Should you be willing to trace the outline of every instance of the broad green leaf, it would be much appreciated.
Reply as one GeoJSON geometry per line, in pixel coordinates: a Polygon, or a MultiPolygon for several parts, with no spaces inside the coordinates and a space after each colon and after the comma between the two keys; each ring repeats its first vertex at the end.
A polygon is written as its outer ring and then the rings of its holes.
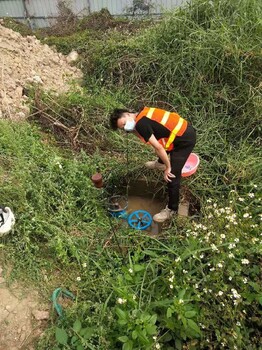
{"type": "Polygon", "coordinates": [[[156,331],[156,326],[154,325],[148,325],[145,327],[147,334],[151,335],[156,334],[157,330],[156,331]]]}
{"type": "Polygon", "coordinates": [[[191,318],[195,316],[197,313],[196,311],[186,311],[185,314],[186,319],[187,318],[191,318]]]}
{"type": "Polygon", "coordinates": [[[127,324],[127,320],[118,320],[118,324],[121,325],[126,325],[127,324]]]}
{"type": "Polygon", "coordinates": [[[77,320],[74,322],[73,329],[75,332],[79,332],[82,327],[80,320],[77,320]]]}
{"type": "Polygon", "coordinates": [[[68,340],[68,336],[65,330],[60,328],[56,327],[56,330],[55,335],[56,339],[59,344],[66,345],[68,340]]]}
{"type": "Polygon", "coordinates": [[[136,330],[135,329],[132,333],[132,339],[135,339],[133,340],[137,339],[138,335],[136,330]]]}
{"type": "Polygon", "coordinates": [[[74,335],[71,339],[71,343],[73,346],[75,342],[79,339],[78,336],[74,335]]]}
{"type": "Polygon", "coordinates": [[[196,333],[201,334],[200,328],[198,326],[193,320],[189,319],[188,320],[188,326],[196,332],[196,333]]]}
{"type": "Polygon", "coordinates": [[[137,272],[144,270],[146,268],[142,265],[136,264],[133,266],[134,271],[137,272]]]}
{"type": "Polygon", "coordinates": [[[144,253],[145,254],[152,257],[158,257],[158,254],[156,252],[149,250],[145,250],[143,251],[144,253]]]}
{"type": "Polygon", "coordinates": [[[81,344],[79,345],[78,345],[76,350],[84,350],[84,348],[81,344]]]}
{"type": "Polygon", "coordinates": [[[183,290],[179,291],[178,296],[179,299],[183,299],[184,295],[185,295],[186,291],[184,288],[183,290]]]}
{"type": "Polygon", "coordinates": [[[173,317],[172,316],[173,311],[172,308],[169,307],[167,310],[167,318],[173,317]]]}
{"type": "Polygon", "coordinates": [[[153,315],[149,318],[149,323],[154,324],[155,324],[157,319],[157,315],[155,314],[153,315]]]}
{"type": "Polygon", "coordinates": [[[133,348],[133,342],[129,340],[128,342],[124,343],[122,349],[125,350],[132,350],[133,348]]]}
{"type": "Polygon", "coordinates": [[[83,328],[80,332],[80,335],[86,340],[92,337],[93,333],[94,333],[94,329],[93,328],[85,327],[87,328],[83,328]]]}
{"type": "Polygon", "coordinates": [[[255,291],[258,292],[260,291],[260,286],[256,283],[251,281],[247,283],[251,286],[252,286],[255,291]]]}
{"type": "Polygon", "coordinates": [[[121,336],[117,338],[119,339],[118,340],[122,342],[123,343],[124,343],[128,342],[129,338],[126,336],[121,336]]]}
{"type": "Polygon", "coordinates": [[[182,343],[180,339],[175,339],[175,345],[177,350],[182,350],[182,343]]]}
{"type": "Polygon", "coordinates": [[[116,313],[120,319],[125,320],[127,319],[127,313],[121,309],[120,308],[116,308],[116,313]]]}
{"type": "Polygon", "coordinates": [[[187,319],[185,317],[181,316],[181,319],[184,327],[187,328],[187,319]]]}
{"type": "Polygon", "coordinates": [[[138,330],[137,333],[138,333],[138,337],[144,344],[148,344],[149,342],[148,338],[146,336],[145,331],[138,330]]]}
{"type": "Polygon", "coordinates": [[[128,281],[132,281],[133,280],[133,276],[129,275],[130,274],[125,274],[125,279],[128,281]]]}

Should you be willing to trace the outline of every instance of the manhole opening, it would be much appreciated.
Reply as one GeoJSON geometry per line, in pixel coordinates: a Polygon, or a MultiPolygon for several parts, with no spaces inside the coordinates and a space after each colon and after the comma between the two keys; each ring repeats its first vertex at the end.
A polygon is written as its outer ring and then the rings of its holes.
{"type": "MultiPolygon", "coordinates": [[[[161,182],[155,181],[150,182],[143,178],[144,179],[136,179],[130,181],[128,187],[128,191],[126,189],[126,184],[122,185],[115,189],[115,195],[121,195],[125,196],[127,203],[126,211],[127,215],[131,214],[133,212],[138,210],[142,210],[146,211],[151,214],[152,217],[157,213],[161,211],[166,206],[167,202],[167,189],[166,185],[161,182]],[[126,191],[128,195],[126,198],[126,191]]],[[[186,185],[181,185],[180,198],[179,215],[184,216],[193,216],[198,214],[200,210],[200,205],[198,200],[191,192],[186,185]]],[[[155,234],[161,233],[162,224],[158,224],[153,221],[151,226],[147,229],[145,231],[155,234]]]]}

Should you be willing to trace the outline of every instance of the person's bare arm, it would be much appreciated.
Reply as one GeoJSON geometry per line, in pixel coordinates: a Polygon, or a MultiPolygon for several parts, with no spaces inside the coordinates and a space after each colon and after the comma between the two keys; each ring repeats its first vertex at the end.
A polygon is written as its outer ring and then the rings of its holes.
{"type": "Polygon", "coordinates": [[[171,165],[167,154],[165,150],[162,145],[158,142],[154,135],[151,135],[151,136],[148,141],[153,147],[154,148],[157,155],[162,161],[165,164],[166,168],[164,172],[164,177],[165,181],[170,182],[172,178],[173,178],[176,176],[171,173],[171,165]]]}

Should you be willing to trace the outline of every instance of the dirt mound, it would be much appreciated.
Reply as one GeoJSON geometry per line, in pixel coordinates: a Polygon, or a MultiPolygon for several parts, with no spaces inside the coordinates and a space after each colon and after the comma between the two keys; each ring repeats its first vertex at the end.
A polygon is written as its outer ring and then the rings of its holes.
{"type": "Polygon", "coordinates": [[[45,44],[43,44],[34,36],[23,37],[19,33],[5,27],[0,24],[0,114],[0,118],[20,119],[27,116],[29,112],[29,108],[26,104],[28,97],[24,95],[26,86],[30,84],[39,84],[45,90],[50,90],[59,93],[65,92],[69,89],[71,80],[81,79],[82,75],[81,71],[69,64],[70,60],[69,58],[55,51],[45,44]]]}

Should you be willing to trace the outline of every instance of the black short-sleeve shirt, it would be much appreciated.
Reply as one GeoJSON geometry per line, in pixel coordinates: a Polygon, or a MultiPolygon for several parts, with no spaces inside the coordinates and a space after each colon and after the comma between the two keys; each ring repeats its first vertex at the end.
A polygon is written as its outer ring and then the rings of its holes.
{"type": "Polygon", "coordinates": [[[143,139],[147,142],[153,134],[156,138],[158,140],[162,138],[168,138],[170,134],[170,132],[166,127],[159,123],[144,116],[137,122],[135,128],[136,130],[143,139]]]}

